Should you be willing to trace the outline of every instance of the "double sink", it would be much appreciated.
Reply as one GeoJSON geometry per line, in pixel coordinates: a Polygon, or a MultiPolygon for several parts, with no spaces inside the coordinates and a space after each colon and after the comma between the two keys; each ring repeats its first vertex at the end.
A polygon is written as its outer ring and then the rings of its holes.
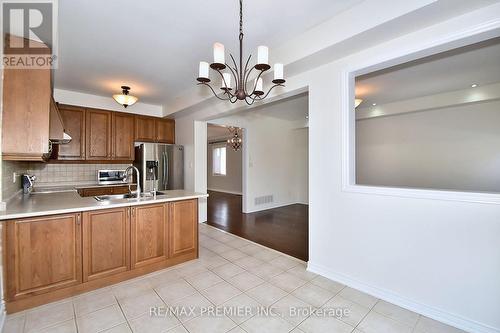
{"type": "MultiPolygon", "coordinates": [[[[95,200],[100,201],[111,201],[127,199],[133,199],[137,198],[136,194],[127,193],[125,194],[108,195],[94,196],[95,200]]],[[[143,193],[141,193],[141,198],[145,198],[152,197],[156,194],[157,195],[165,195],[165,193],[163,192],[157,191],[154,193],[149,192],[143,193]]]]}

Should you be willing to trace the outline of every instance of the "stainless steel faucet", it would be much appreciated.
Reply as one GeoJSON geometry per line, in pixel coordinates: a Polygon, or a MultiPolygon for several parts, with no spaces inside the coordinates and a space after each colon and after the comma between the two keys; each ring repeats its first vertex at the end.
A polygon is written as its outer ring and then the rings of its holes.
{"type": "MultiPolygon", "coordinates": [[[[137,182],[137,188],[135,192],[137,193],[137,198],[140,198],[141,194],[140,179],[139,171],[135,166],[131,165],[127,167],[125,171],[125,175],[128,176],[129,170],[131,169],[135,170],[137,182]]],[[[129,192],[130,190],[130,184],[129,186],[129,192]]]]}

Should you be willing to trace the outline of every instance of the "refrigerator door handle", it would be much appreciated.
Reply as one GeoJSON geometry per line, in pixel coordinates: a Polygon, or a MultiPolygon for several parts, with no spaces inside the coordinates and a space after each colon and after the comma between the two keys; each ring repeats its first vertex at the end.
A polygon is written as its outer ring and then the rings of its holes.
{"type": "Polygon", "coordinates": [[[163,161],[164,165],[163,172],[163,184],[165,188],[165,190],[168,184],[168,154],[165,152],[163,152],[163,161]]]}

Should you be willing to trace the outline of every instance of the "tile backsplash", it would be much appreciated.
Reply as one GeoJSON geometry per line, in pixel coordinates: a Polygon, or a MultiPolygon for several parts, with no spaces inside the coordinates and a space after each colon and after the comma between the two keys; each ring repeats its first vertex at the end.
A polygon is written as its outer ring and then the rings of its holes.
{"type": "Polygon", "coordinates": [[[51,185],[55,183],[72,183],[97,182],[96,176],[98,170],[103,169],[120,170],[125,169],[131,164],[56,164],[34,163],[29,163],[27,172],[36,176],[37,178],[36,184],[41,185],[47,184],[51,185]]]}
{"type": "Polygon", "coordinates": [[[22,188],[21,179],[21,175],[27,172],[28,166],[29,168],[29,163],[25,162],[5,161],[2,161],[2,200],[6,201],[22,188]],[[13,182],[13,176],[14,172],[16,175],[16,180],[17,181],[13,182]]]}
{"type": "Polygon", "coordinates": [[[2,200],[6,201],[19,191],[22,187],[21,178],[21,174],[34,174],[37,178],[34,186],[55,185],[62,183],[70,184],[77,183],[92,183],[97,182],[96,176],[97,170],[104,169],[121,170],[126,168],[131,164],[48,164],[46,163],[3,161],[2,168],[2,200]],[[16,183],[13,182],[13,174],[16,173],[16,183]]]}

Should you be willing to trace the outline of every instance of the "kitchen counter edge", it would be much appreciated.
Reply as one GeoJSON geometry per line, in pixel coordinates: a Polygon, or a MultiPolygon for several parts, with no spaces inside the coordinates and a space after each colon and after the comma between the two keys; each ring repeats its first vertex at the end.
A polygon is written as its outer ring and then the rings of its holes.
{"type": "MultiPolygon", "coordinates": [[[[182,191],[183,193],[159,195],[155,199],[151,197],[143,197],[139,199],[124,199],[105,202],[98,202],[92,197],[81,197],[75,192],[74,194],[79,197],[75,199],[75,206],[73,207],[56,208],[50,209],[30,210],[27,207],[25,212],[21,209],[18,209],[13,212],[9,212],[9,204],[16,204],[19,206],[23,206],[18,201],[23,201],[22,194],[10,200],[7,204],[7,211],[0,211],[0,222],[8,220],[62,214],[99,210],[142,205],[185,200],[204,198],[208,197],[208,194],[194,192],[182,191]],[[95,202],[89,201],[94,200],[95,202]],[[88,203],[88,205],[83,204],[88,203]]],[[[36,196],[49,196],[54,194],[36,194],[36,196]]],[[[179,192],[179,190],[174,190],[171,192],[179,192]]]]}

